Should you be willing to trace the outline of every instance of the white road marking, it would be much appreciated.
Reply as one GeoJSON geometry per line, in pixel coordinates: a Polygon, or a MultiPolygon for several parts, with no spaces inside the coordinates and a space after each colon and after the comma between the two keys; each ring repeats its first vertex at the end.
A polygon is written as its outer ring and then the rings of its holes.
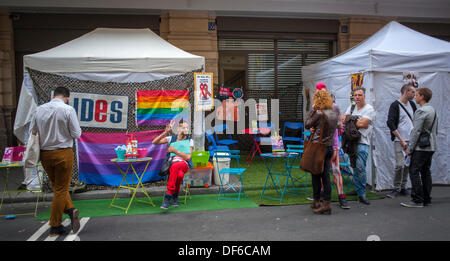
{"type": "Polygon", "coordinates": [[[85,217],[80,219],[80,227],[77,233],[68,235],[64,240],[65,241],[80,241],[80,237],[79,239],[78,235],[83,228],[84,228],[85,224],[89,221],[89,217],[85,217]]]}
{"type": "Polygon", "coordinates": [[[370,235],[367,237],[367,241],[381,241],[380,237],[377,235],[370,235]]]}
{"type": "Polygon", "coordinates": [[[35,232],[27,241],[35,241],[46,231],[50,228],[49,223],[49,221],[48,221],[35,232]]]}
{"type": "MultiPolygon", "coordinates": [[[[48,236],[44,241],[54,241],[60,236],[56,236],[52,237],[48,236]]],[[[67,226],[70,225],[70,219],[65,219],[62,223],[63,226],[67,226]]]]}

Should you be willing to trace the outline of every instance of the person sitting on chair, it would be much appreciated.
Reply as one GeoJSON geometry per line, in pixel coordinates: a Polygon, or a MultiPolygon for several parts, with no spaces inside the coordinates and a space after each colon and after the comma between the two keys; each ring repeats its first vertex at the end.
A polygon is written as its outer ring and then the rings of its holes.
{"type": "Polygon", "coordinates": [[[178,200],[178,194],[185,174],[193,165],[191,159],[192,152],[194,148],[194,144],[192,139],[188,138],[189,131],[189,125],[185,120],[180,120],[178,124],[178,134],[173,136],[168,136],[168,134],[172,128],[172,124],[167,125],[163,133],[154,139],[152,143],[156,145],[166,144],[169,143],[170,145],[167,149],[167,153],[170,153],[170,157],[173,157],[172,164],[169,170],[169,179],[167,185],[167,191],[164,197],[164,201],[160,208],[167,210],[170,206],[170,202],[172,199],[172,206],[176,207],[179,205],[178,200]]]}

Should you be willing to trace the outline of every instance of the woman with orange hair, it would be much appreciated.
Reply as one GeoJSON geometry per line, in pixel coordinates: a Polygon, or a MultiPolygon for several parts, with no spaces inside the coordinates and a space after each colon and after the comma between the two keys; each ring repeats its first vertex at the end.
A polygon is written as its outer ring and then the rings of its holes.
{"type": "Polygon", "coordinates": [[[311,206],[314,213],[321,214],[331,214],[331,207],[330,203],[331,199],[331,185],[329,173],[330,169],[330,164],[333,153],[334,135],[338,121],[338,116],[335,110],[333,110],[333,101],[331,95],[325,90],[318,90],[314,93],[313,100],[313,109],[306,118],[305,129],[313,129],[310,138],[312,143],[316,143],[320,141],[320,134],[322,130],[322,142],[326,144],[326,152],[324,164],[324,169],[322,173],[311,173],[312,178],[313,196],[314,200],[311,206]],[[320,201],[320,193],[322,189],[324,198],[322,204],[320,201]],[[323,130],[321,129],[323,123],[323,130]]]}

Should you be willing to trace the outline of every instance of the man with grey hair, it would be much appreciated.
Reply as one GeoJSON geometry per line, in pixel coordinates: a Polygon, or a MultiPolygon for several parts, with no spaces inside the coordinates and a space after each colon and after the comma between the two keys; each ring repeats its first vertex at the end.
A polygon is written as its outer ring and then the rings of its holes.
{"type": "Polygon", "coordinates": [[[354,89],[353,94],[356,105],[355,107],[350,105],[343,116],[343,122],[345,122],[345,118],[349,115],[357,116],[356,126],[361,134],[360,140],[357,146],[357,152],[356,167],[354,168],[353,175],[354,183],[359,202],[367,205],[371,204],[366,197],[366,181],[367,183],[366,167],[370,146],[370,142],[373,130],[373,123],[375,119],[375,111],[373,107],[365,102],[365,88],[359,87],[354,89]]]}

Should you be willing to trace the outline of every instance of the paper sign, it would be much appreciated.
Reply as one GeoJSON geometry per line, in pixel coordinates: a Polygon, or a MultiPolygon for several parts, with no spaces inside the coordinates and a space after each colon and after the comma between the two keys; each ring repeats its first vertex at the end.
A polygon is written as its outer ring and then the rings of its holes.
{"type": "Polygon", "coordinates": [[[201,110],[205,111],[207,110],[211,110],[214,108],[213,91],[213,73],[194,73],[195,91],[195,102],[197,111],[201,110]]]}

